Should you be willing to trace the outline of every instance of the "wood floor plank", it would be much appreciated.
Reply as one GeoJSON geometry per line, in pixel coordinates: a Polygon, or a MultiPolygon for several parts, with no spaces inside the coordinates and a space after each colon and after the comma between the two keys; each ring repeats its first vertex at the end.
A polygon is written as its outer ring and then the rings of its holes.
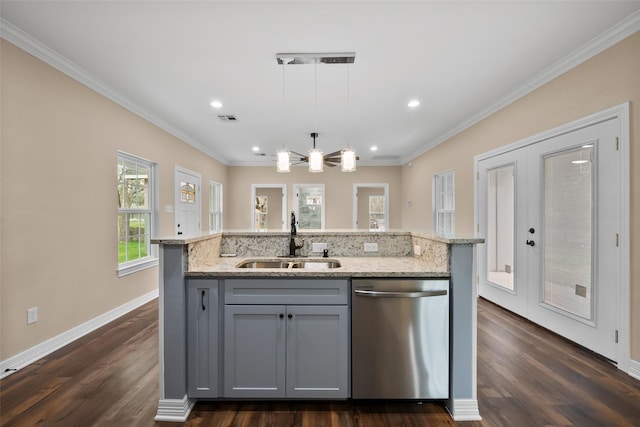
{"type": "Polygon", "coordinates": [[[527,321],[484,300],[478,302],[478,400],[483,421],[459,423],[453,421],[442,404],[386,401],[299,401],[279,402],[257,401],[198,402],[186,423],[154,422],[158,399],[158,303],[154,301],[0,381],[0,425],[5,426],[66,426],[245,427],[321,427],[454,426],[539,427],[544,426],[615,427],[640,426],[640,382],[621,372],[608,362],[527,321]]]}

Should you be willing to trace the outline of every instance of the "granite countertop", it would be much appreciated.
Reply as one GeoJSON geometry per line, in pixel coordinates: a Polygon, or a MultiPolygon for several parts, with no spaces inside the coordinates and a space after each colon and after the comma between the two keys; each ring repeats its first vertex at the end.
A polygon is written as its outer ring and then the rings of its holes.
{"type": "MultiPolygon", "coordinates": [[[[443,236],[435,234],[433,232],[394,230],[376,232],[361,230],[317,230],[313,231],[303,230],[299,230],[296,238],[303,238],[306,236],[374,236],[378,235],[383,236],[411,236],[424,238],[443,243],[450,244],[462,244],[462,245],[483,243],[485,239],[465,236],[443,236]]],[[[228,236],[243,237],[290,237],[290,232],[286,231],[272,231],[266,232],[244,231],[226,231],[222,232],[204,233],[192,237],[172,236],[151,239],[151,244],[169,245],[183,245],[206,240],[216,237],[228,236]]]]}
{"type": "Polygon", "coordinates": [[[415,257],[332,257],[328,258],[314,257],[282,258],[272,257],[221,257],[210,265],[193,268],[184,274],[188,277],[286,277],[292,278],[301,277],[346,278],[369,277],[395,277],[399,278],[406,277],[419,278],[450,277],[450,271],[434,271],[428,267],[426,263],[415,257]],[[275,261],[291,260],[296,261],[337,261],[341,262],[341,267],[330,269],[311,268],[307,269],[291,268],[238,268],[237,265],[246,260],[275,261]]]}

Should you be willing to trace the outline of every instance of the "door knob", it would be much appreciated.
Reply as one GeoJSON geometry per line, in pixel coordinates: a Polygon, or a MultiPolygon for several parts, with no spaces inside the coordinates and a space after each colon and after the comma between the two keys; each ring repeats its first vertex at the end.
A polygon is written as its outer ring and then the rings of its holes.
{"type": "Polygon", "coordinates": [[[532,240],[528,240],[527,239],[526,244],[532,247],[535,246],[535,242],[532,240]]]}

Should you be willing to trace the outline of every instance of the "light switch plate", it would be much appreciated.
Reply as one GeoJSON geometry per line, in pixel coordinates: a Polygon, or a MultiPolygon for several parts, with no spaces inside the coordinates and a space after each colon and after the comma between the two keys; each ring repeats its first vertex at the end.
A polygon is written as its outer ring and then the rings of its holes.
{"type": "Polygon", "coordinates": [[[364,252],[377,252],[378,250],[378,243],[364,243],[364,252]]]}
{"type": "Polygon", "coordinates": [[[328,249],[327,244],[328,243],[312,243],[312,252],[317,252],[319,253],[324,251],[324,250],[328,249]]]}
{"type": "Polygon", "coordinates": [[[415,256],[420,256],[421,254],[421,246],[416,244],[417,245],[414,245],[413,251],[415,256]]]}
{"type": "Polygon", "coordinates": [[[32,324],[38,321],[38,307],[32,307],[27,310],[27,324],[32,324]]]}

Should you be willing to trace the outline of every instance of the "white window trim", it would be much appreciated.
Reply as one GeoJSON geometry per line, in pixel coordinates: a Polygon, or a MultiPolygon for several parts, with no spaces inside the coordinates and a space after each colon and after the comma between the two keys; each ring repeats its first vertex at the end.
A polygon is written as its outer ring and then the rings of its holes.
{"type": "Polygon", "coordinates": [[[436,233],[440,233],[439,227],[438,214],[441,213],[451,214],[451,230],[446,233],[455,234],[455,173],[453,169],[434,174],[432,184],[432,212],[433,218],[432,222],[433,226],[433,231],[436,233]],[[453,179],[453,196],[454,204],[453,209],[439,209],[438,202],[438,180],[446,177],[451,175],[453,179]]]}
{"type": "MultiPolygon", "coordinates": [[[[149,160],[118,150],[117,157],[124,157],[129,159],[146,163],[149,165],[152,178],[149,190],[149,203],[151,207],[151,230],[150,237],[154,238],[157,234],[159,220],[158,215],[159,209],[158,186],[159,180],[157,164],[149,160]]],[[[118,264],[116,271],[118,277],[122,277],[150,268],[157,266],[159,262],[157,245],[149,244],[149,256],[135,260],[118,264]]]]}
{"type": "Polygon", "coordinates": [[[218,213],[219,217],[219,229],[216,230],[212,229],[211,219],[214,212],[211,211],[211,200],[209,200],[209,232],[222,232],[223,228],[224,211],[223,208],[223,184],[215,181],[209,180],[209,197],[211,197],[211,190],[212,186],[216,186],[219,190],[217,195],[218,197],[218,203],[219,209],[218,213]]]}

